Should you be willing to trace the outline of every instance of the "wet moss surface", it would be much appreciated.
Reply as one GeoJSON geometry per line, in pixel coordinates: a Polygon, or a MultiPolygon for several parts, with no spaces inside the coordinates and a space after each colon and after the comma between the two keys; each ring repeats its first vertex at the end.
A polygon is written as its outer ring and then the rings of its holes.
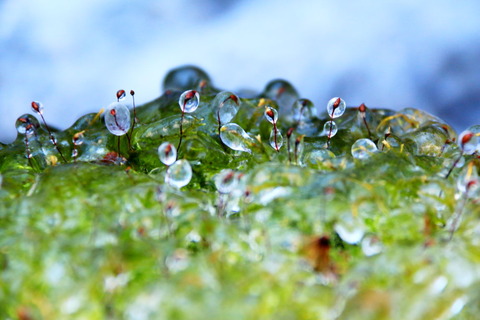
{"type": "MultiPolygon", "coordinates": [[[[100,114],[85,114],[68,130],[52,132],[65,160],[60,157],[43,123],[23,114],[33,126],[9,145],[0,145],[0,318],[5,319],[402,319],[474,319],[479,312],[480,286],[480,198],[478,175],[478,152],[467,152],[454,131],[442,120],[414,108],[397,112],[385,109],[347,108],[343,115],[334,119],[339,131],[328,140],[324,125],[331,118],[324,108],[305,103],[295,104],[299,94],[286,82],[273,80],[259,96],[238,99],[238,111],[230,121],[242,129],[219,128],[217,91],[206,74],[195,68],[176,69],[165,77],[163,96],[136,109],[135,128],[119,138],[108,131],[100,114]],[[183,135],[177,158],[187,160],[192,169],[192,180],[180,190],[165,183],[167,168],[159,159],[157,148],[163,141],[178,146],[181,122],[183,135]],[[178,100],[183,91],[193,89],[201,95],[197,111],[182,115],[178,100]],[[271,138],[273,126],[264,115],[268,107],[278,110],[278,121],[277,152],[271,138]],[[74,136],[80,132],[83,143],[74,145],[74,136]],[[355,143],[360,139],[369,139],[371,144],[355,143]],[[231,149],[240,144],[245,151],[231,149]]],[[[478,136],[478,125],[470,130],[478,136]]]]}

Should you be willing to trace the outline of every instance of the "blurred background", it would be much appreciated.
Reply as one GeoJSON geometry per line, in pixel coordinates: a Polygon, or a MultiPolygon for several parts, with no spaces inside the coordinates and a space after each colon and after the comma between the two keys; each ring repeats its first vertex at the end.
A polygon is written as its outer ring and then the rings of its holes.
{"type": "Polygon", "coordinates": [[[17,117],[31,111],[30,102],[35,99],[44,103],[47,122],[62,129],[69,127],[77,117],[88,112],[96,112],[115,100],[117,89],[135,90],[137,102],[145,103],[161,95],[161,80],[170,69],[187,64],[197,65],[209,73],[216,87],[230,90],[249,89],[261,91],[270,80],[283,77],[294,85],[302,97],[311,99],[322,111],[330,97],[341,95],[351,107],[364,102],[367,106],[398,109],[409,107],[421,108],[444,119],[459,130],[480,122],[480,0],[445,1],[441,0],[370,1],[364,0],[309,0],[284,1],[274,0],[163,0],[159,1],[97,0],[68,1],[58,0],[0,0],[0,142],[9,143],[17,136],[14,124],[17,117]]]}

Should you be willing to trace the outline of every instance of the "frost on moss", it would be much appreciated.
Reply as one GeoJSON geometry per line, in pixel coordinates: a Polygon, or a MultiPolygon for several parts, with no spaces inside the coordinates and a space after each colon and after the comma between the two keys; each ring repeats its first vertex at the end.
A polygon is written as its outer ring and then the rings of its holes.
{"type": "Polygon", "coordinates": [[[67,130],[53,133],[68,163],[61,160],[44,125],[34,123],[35,134],[19,134],[14,143],[0,146],[0,317],[27,319],[208,319],[472,319],[479,313],[480,285],[480,222],[477,154],[463,154],[454,131],[444,121],[419,110],[407,109],[397,112],[385,109],[349,108],[334,121],[339,131],[327,141],[329,133],[323,126],[331,118],[322,105],[299,114],[293,102],[300,97],[286,81],[272,81],[261,95],[251,98],[239,98],[238,111],[230,121],[244,130],[246,135],[224,134],[249,148],[249,152],[232,150],[219,135],[217,90],[203,71],[189,67],[176,69],[167,75],[164,82],[165,93],[159,98],[136,109],[137,119],[129,147],[126,135],[119,139],[108,132],[100,115],[86,114],[67,130]],[[183,90],[197,90],[201,96],[199,109],[182,117],[183,139],[177,158],[188,160],[193,170],[191,183],[178,190],[164,184],[167,167],[160,162],[157,148],[164,142],[178,145],[181,116],[178,100],[183,90]],[[279,111],[278,129],[285,142],[278,152],[269,144],[272,126],[264,117],[266,105],[279,111]],[[83,143],[74,147],[73,136],[82,131],[83,143]],[[233,191],[219,186],[235,180],[233,191]],[[453,163],[458,164],[445,179],[453,163]]]}

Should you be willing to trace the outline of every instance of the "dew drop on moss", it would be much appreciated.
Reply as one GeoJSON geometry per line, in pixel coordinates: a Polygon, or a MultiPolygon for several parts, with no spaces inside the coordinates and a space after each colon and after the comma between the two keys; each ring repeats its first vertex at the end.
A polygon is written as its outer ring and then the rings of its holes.
{"type": "Polygon", "coordinates": [[[200,103],[200,96],[198,92],[194,90],[188,90],[184,92],[183,92],[179,99],[179,104],[181,111],[187,113],[191,113],[195,111],[198,107],[200,103]]]}
{"type": "Polygon", "coordinates": [[[230,169],[225,169],[220,172],[220,173],[216,175],[214,180],[216,188],[217,188],[218,192],[225,194],[231,193],[237,186],[238,184],[238,179],[237,179],[235,171],[234,171],[230,169]]]}
{"type": "Polygon", "coordinates": [[[173,164],[176,160],[177,156],[177,152],[176,147],[172,144],[168,142],[163,142],[158,148],[158,153],[160,161],[167,166],[169,166],[173,164]]]}
{"type": "Polygon", "coordinates": [[[313,110],[314,106],[312,102],[310,100],[306,99],[299,99],[294,103],[293,110],[293,119],[295,123],[299,126],[302,126],[305,121],[305,120],[310,119],[313,115],[313,110]]]}
{"type": "Polygon", "coordinates": [[[355,244],[361,241],[364,235],[364,230],[363,226],[359,224],[359,221],[351,218],[344,218],[339,221],[334,225],[334,229],[342,240],[350,244],[355,244]]]}
{"type": "Polygon", "coordinates": [[[37,119],[33,116],[29,114],[25,114],[16,119],[16,125],[15,123],[16,129],[20,134],[33,135],[37,127],[38,128],[39,127],[39,123],[37,119]]]}
{"type": "Polygon", "coordinates": [[[328,103],[327,104],[327,112],[328,114],[332,119],[337,118],[343,115],[346,109],[346,104],[344,100],[338,97],[333,97],[335,98],[330,99],[328,103]]]}
{"type": "Polygon", "coordinates": [[[123,104],[118,102],[114,102],[108,106],[105,112],[105,124],[108,130],[113,134],[117,136],[121,136],[127,133],[130,127],[130,112],[127,106],[123,104]]]}
{"type": "Polygon", "coordinates": [[[269,139],[270,146],[276,150],[278,151],[283,145],[283,137],[279,129],[277,128],[272,128],[269,139]]]}
{"type": "Polygon", "coordinates": [[[264,113],[266,120],[275,125],[278,119],[278,112],[276,109],[269,106],[268,105],[265,109],[265,113],[264,113]]]}
{"type": "Polygon", "coordinates": [[[237,124],[233,123],[229,123],[221,127],[220,132],[220,137],[223,143],[228,147],[234,150],[247,152],[251,154],[251,149],[247,146],[255,141],[246,133],[244,129],[237,124]]]}
{"type": "Polygon", "coordinates": [[[216,111],[217,121],[219,120],[220,124],[225,124],[230,122],[234,118],[238,111],[240,102],[239,97],[231,92],[224,91],[217,94],[213,101],[213,105],[216,111]]]}
{"type": "Polygon", "coordinates": [[[459,141],[460,146],[465,154],[473,154],[476,150],[477,152],[478,142],[478,138],[476,134],[470,131],[467,130],[462,132],[458,138],[458,143],[459,141]]]}
{"type": "Polygon", "coordinates": [[[364,160],[362,159],[367,159],[374,153],[378,151],[378,150],[374,142],[369,139],[364,138],[358,140],[352,145],[351,150],[352,156],[357,159],[364,160]]]}
{"type": "Polygon", "coordinates": [[[324,135],[330,138],[336,135],[338,131],[338,128],[336,123],[334,122],[336,121],[329,120],[331,121],[327,121],[324,125],[323,131],[323,135],[324,135]]]}
{"type": "Polygon", "coordinates": [[[292,106],[299,97],[296,90],[288,81],[282,80],[277,80],[272,81],[267,84],[264,90],[263,95],[267,98],[276,101],[280,109],[286,114],[290,114],[291,112],[292,106]]]}
{"type": "Polygon", "coordinates": [[[165,77],[163,83],[163,87],[164,91],[169,90],[180,91],[184,91],[192,88],[196,88],[202,81],[211,82],[210,78],[205,71],[197,67],[191,66],[181,66],[183,67],[176,68],[170,71],[165,77]]]}
{"type": "Polygon", "coordinates": [[[171,186],[179,189],[187,185],[190,181],[192,177],[192,169],[190,163],[186,160],[182,159],[177,161],[170,166],[167,170],[166,176],[164,181],[171,186]]]}

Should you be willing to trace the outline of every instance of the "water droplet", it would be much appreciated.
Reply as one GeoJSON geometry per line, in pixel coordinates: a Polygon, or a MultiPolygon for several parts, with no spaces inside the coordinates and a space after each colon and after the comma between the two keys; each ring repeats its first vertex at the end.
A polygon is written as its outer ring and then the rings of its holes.
{"type": "Polygon", "coordinates": [[[463,131],[458,138],[458,141],[460,146],[465,154],[472,154],[477,150],[477,146],[479,142],[476,134],[470,131],[463,131]]]}
{"type": "Polygon", "coordinates": [[[383,246],[378,237],[372,236],[367,236],[362,240],[361,245],[363,253],[367,256],[372,256],[378,254],[383,250],[383,246]]]}
{"type": "Polygon", "coordinates": [[[276,109],[269,106],[266,106],[264,116],[265,114],[265,118],[271,123],[275,125],[278,119],[278,113],[276,109]]]}
{"type": "Polygon", "coordinates": [[[305,119],[309,119],[312,117],[313,113],[312,111],[314,107],[313,103],[310,100],[306,99],[300,99],[295,102],[295,103],[293,107],[293,120],[300,126],[302,125],[305,120],[305,119]]]}
{"type": "Polygon", "coordinates": [[[213,105],[214,105],[216,109],[217,121],[219,120],[220,124],[225,124],[230,122],[234,117],[237,114],[240,103],[238,96],[230,92],[225,91],[217,94],[213,101],[213,105]]]}
{"type": "Polygon", "coordinates": [[[267,84],[263,94],[267,98],[276,101],[278,105],[281,109],[284,114],[291,114],[291,110],[294,103],[299,97],[297,92],[293,86],[288,82],[284,80],[277,80],[272,81],[267,84]]]}
{"type": "Polygon", "coordinates": [[[334,230],[335,230],[342,240],[350,244],[355,244],[359,242],[363,238],[364,234],[364,229],[360,222],[354,219],[350,218],[344,218],[336,223],[334,226],[334,230]]]}
{"type": "Polygon", "coordinates": [[[198,92],[194,90],[188,90],[184,92],[183,92],[179,99],[179,105],[182,112],[187,113],[191,113],[195,111],[198,107],[200,103],[200,96],[198,92]]]}
{"type": "Polygon", "coordinates": [[[172,144],[168,142],[163,142],[158,148],[158,154],[161,162],[167,166],[169,166],[173,164],[176,160],[177,156],[177,152],[176,147],[172,144]]]}
{"type": "Polygon", "coordinates": [[[44,108],[42,103],[37,101],[34,101],[32,102],[31,103],[32,108],[36,113],[40,114],[44,114],[43,113],[44,108]]]}
{"type": "Polygon", "coordinates": [[[220,137],[223,143],[231,149],[251,153],[251,151],[248,147],[249,144],[254,143],[253,139],[238,125],[234,123],[229,123],[222,126],[220,130],[220,137]]]}
{"type": "Polygon", "coordinates": [[[324,125],[323,131],[323,135],[327,136],[329,138],[335,136],[338,131],[338,129],[337,125],[334,121],[330,120],[331,121],[327,121],[324,125]]]}
{"type": "Polygon", "coordinates": [[[277,151],[282,147],[283,143],[283,137],[279,129],[277,128],[273,128],[270,135],[269,142],[272,148],[273,148],[277,151]]]}
{"type": "Polygon", "coordinates": [[[378,150],[374,142],[369,139],[363,138],[365,139],[360,139],[358,140],[352,145],[351,150],[352,156],[357,159],[363,160],[368,158],[374,153],[378,151],[378,150]]]}
{"type": "Polygon", "coordinates": [[[126,94],[125,90],[118,90],[116,94],[117,100],[117,101],[124,100],[126,95],[126,94]]]}
{"type": "Polygon", "coordinates": [[[330,99],[328,103],[327,104],[327,112],[329,116],[333,119],[342,116],[346,109],[346,104],[344,100],[338,97],[333,97],[335,98],[330,99]]]}
{"type": "Polygon", "coordinates": [[[18,118],[15,125],[17,130],[20,134],[25,134],[30,136],[34,134],[36,129],[39,127],[39,123],[37,119],[33,116],[29,114],[24,114],[18,118]]]}
{"type": "Polygon", "coordinates": [[[192,177],[192,169],[190,163],[186,160],[182,159],[177,161],[170,166],[167,170],[165,181],[169,185],[179,189],[187,185],[190,181],[192,177]]]}
{"type": "Polygon", "coordinates": [[[127,106],[118,102],[114,102],[107,107],[105,113],[105,123],[108,130],[113,134],[119,136],[124,135],[129,130],[130,126],[130,112],[127,106]]]}
{"type": "Polygon", "coordinates": [[[163,83],[163,87],[164,91],[170,90],[177,91],[183,91],[187,90],[191,88],[197,88],[202,81],[206,81],[208,83],[212,82],[206,72],[199,68],[194,66],[181,66],[183,67],[176,68],[170,71],[165,77],[163,83]]]}
{"type": "Polygon", "coordinates": [[[84,142],[84,132],[82,131],[80,132],[78,132],[73,136],[72,141],[74,145],[79,146],[83,144],[84,142]]]}
{"type": "Polygon", "coordinates": [[[184,249],[178,249],[172,254],[174,255],[168,256],[165,260],[165,264],[169,271],[173,273],[175,273],[181,271],[185,269],[189,266],[189,260],[188,251],[184,249]]]}
{"type": "Polygon", "coordinates": [[[214,180],[216,188],[221,193],[227,194],[230,193],[237,187],[238,183],[238,179],[237,179],[235,171],[234,171],[230,169],[224,169],[218,174],[216,176],[214,180]]]}

